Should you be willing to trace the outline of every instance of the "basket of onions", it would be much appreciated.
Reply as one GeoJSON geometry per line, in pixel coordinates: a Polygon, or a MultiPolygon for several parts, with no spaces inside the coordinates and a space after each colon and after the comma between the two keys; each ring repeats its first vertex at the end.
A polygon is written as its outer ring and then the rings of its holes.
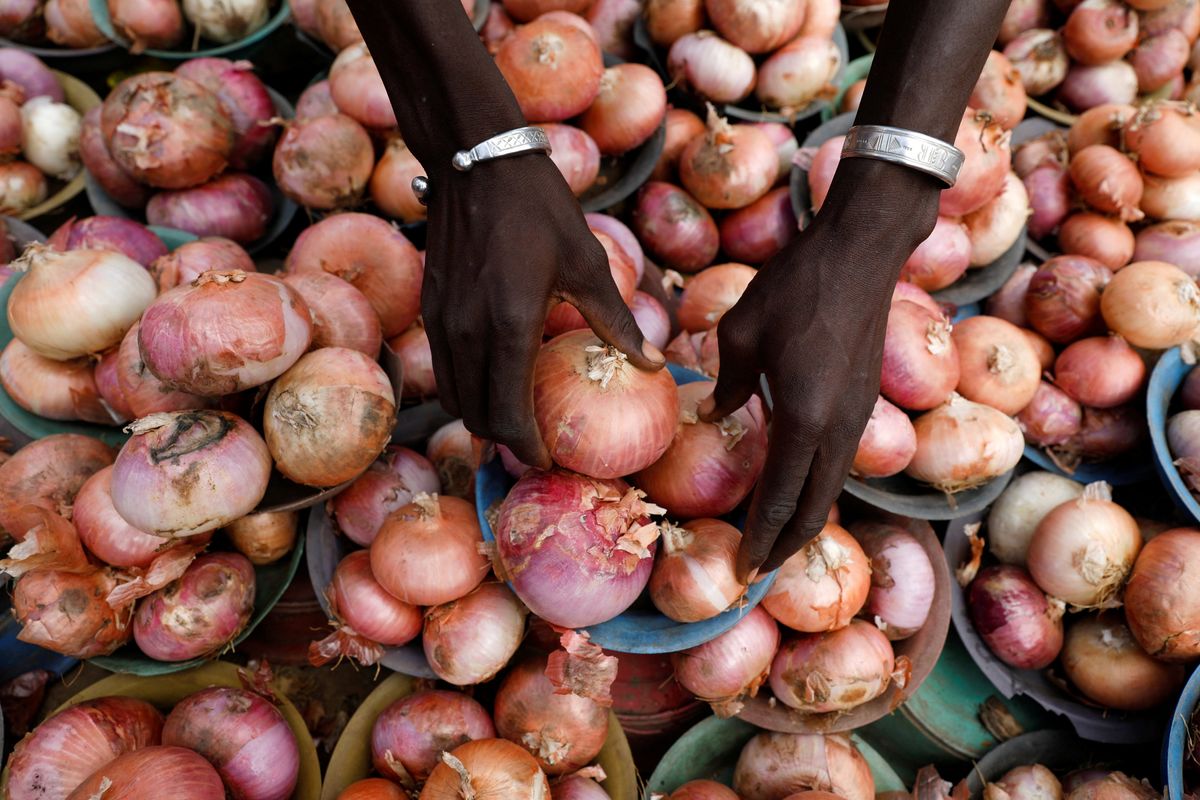
{"type": "Polygon", "coordinates": [[[1200,463],[1195,456],[1200,440],[1195,432],[1200,418],[1200,372],[1184,360],[1182,351],[1178,348],[1165,352],[1153,370],[1147,395],[1148,420],[1154,451],[1154,464],[1163,484],[1179,508],[1194,522],[1200,523],[1200,501],[1197,496],[1197,487],[1200,483],[1200,463]]]}
{"type": "Polygon", "coordinates": [[[257,51],[269,35],[279,28],[290,16],[287,0],[148,0],[87,0],[95,27],[109,40],[136,55],[142,54],[167,61],[183,61],[194,58],[248,56],[257,51]]]}
{"type": "Polygon", "coordinates": [[[599,703],[572,693],[557,694],[545,674],[546,656],[531,653],[497,683],[490,713],[479,700],[458,691],[431,689],[403,674],[391,674],[361,704],[340,735],[325,774],[321,800],[417,796],[428,799],[458,797],[459,782],[470,780],[479,795],[516,800],[536,800],[551,796],[637,800],[637,777],[628,744],[614,715],[599,703]]]}
{"type": "Polygon", "coordinates": [[[293,115],[291,106],[282,96],[265,86],[246,61],[235,62],[219,58],[199,58],[180,65],[173,73],[153,72],[127,78],[112,91],[101,108],[84,118],[80,152],[87,171],[88,200],[100,214],[143,220],[154,226],[177,229],[201,237],[218,236],[233,240],[255,253],[269,245],[285,231],[299,206],[272,184],[266,162],[277,138],[278,122],[293,115]]]}
{"type": "Polygon", "coordinates": [[[1200,541],[1200,532],[1141,523],[1111,499],[1107,484],[1082,485],[1058,475],[1035,470],[1017,478],[987,516],[983,539],[978,534],[981,516],[953,521],[945,540],[946,558],[959,577],[953,609],[955,627],[975,662],[1005,697],[1023,693],[1050,711],[1066,717],[1082,738],[1128,744],[1159,739],[1167,704],[1184,683],[1186,662],[1200,653],[1191,633],[1180,634],[1197,602],[1187,597],[1186,560],[1200,541]]]}
{"type": "Polygon", "coordinates": [[[645,796],[681,800],[778,800],[808,797],[807,792],[820,792],[811,798],[837,796],[849,800],[871,800],[878,794],[906,791],[903,782],[880,755],[855,734],[800,734],[765,732],[741,720],[712,717],[697,724],[672,745],[647,781],[645,796]]]}
{"type": "Polygon", "coordinates": [[[1105,747],[1093,742],[1087,743],[1063,731],[1045,730],[1022,734],[1001,742],[980,759],[966,779],[971,800],[981,800],[991,787],[1002,789],[1012,798],[1045,791],[1056,797],[1069,797],[1073,795],[1079,800],[1101,793],[1101,786],[1113,792],[1112,796],[1138,800],[1154,792],[1147,783],[1134,780],[1127,782],[1116,777],[1118,767],[1123,766],[1145,769],[1145,763],[1139,764],[1133,755],[1113,747],[1105,747]],[[1095,781],[1104,781],[1087,789],[1081,788],[1095,781]]]}
{"type": "Polygon", "coordinates": [[[0,21],[0,46],[19,48],[38,58],[51,61],[62,61],[73,66],[99,67],[113,63],[112,55],[117,48],[97,27],[92,17],[88,0],[18,0],[6,6],[5,13],[0,21]]]}
{"type": "Polygon", "coordinates": [[[157,798],[220,800],[228,795],[253,800],[319,800],[322,779],[316,749],[301,714],[279,689],[264,663],[253,675],[231,664],[218,661],[167,677],[108,676],[74,695],[17,744],[6,766],[0,791],[9,799],[115,797],[142,800],[157,798]]]}

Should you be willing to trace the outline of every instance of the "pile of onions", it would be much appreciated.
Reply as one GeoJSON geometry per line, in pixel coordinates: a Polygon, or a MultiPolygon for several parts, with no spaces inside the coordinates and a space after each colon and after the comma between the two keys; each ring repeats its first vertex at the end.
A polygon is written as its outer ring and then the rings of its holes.
{"type": "Polygon", "coordinates": [[[468,686],[489,681],[509,662],[520,644],[525,631],[526,609],[507,587],[500,583],[484,583],[462,598],[432,608],[427,610],[422,643],[430,668],[445,682],[459,686],[468,686]]]}
{"type": "Polygon", "coordinates": [[[1063,221],[1058,234],[1059,245],[1064,253],[1087,256],[1100,262],[1110,269],[1115,271],[1126,265],[1133,256],[1136,244],[1134,234],[1127,224],[1118,219],[1087,212],[1071,214],[1063,221]]]}
{"type": "Polygon", "coordinates": [[[1114,148],[1102,143],[1086,147],[1073,155],[1070,164],[1070,174],[1073,185],[1083,200],[1098,211],[1117,215],[1122,221],[1133,221],[1141,219],[1144,215],[1139,206],[1142,199],[1143,187],[1142,177],[1132,160],[1114,148]]]}
{"type": "Polygon", "coordinates": [[[353,206],[359,202],[371,177],[375,162],[374,148],[369,134],[358,122],[343,114],[335,113],[306,118],[298,118],[286,127],[276,146],[273,157],[273,174],[277,185],[285,195],[307,209],[328,210],[353,206]]]}
{"type": "MultiPolygon", "coordinates": [[[[235,145],[229,157],[230,166],[239,170],[249,169],[256,165],[273,146],[277,135],[276,125],[268,124],[276,115],[275,105],[265,85],[253,72],[253,65],[247,61],[234,62],[220,58],[196,58],[185,61],[177,67],[174,74],[194,81],[215,94],[229,115],[235,133],[235,145]]],[[[238,0],[243,3],[259,3],[261,0],[238,0]]],[[[187,0],[186,5],[190,2],[207,2],[207,0],[187,0]]],[[[231,10],[231,4],[224,7],[231,10]]]]}
{"type": "Polygon", "coordinates": [[[1053,384],[1043,380],[1029,404],[1015,416],[1028,444],[1043,447],[1065,445],[1080,432],[1082,425],[1083,409],[1077,401],[1053,384]]]}
{"type": "Polygon", "coordinates": [[[1010,415],[1015,414],[1027,406],[1037,392],[1041,375],[1041,366],[1036,352],[1020,328],[1004,320],[987,316],[975,316],[962,321],[954,327],[952,336],[959,355],[960,375],[956,389],[966,399],[985,404],[1010,415]]]}
{"type": "Polygon", "coordinates": [[[649,583],[650,597],[656,608],[673,621],[685,623],[696,622],[719,615],[739,600],[747,588],[737,580],[736,571],[737,550],[741,542],[741,532],[727,523],[713,519],[695,519],[680,527],[665,522],[661,527],[661,553],[655,562],[649,583]]]}
{"type": "Polygon", "coordinates": [[[1195,279],[1177,267],[1164,262],[1147,261],[1131,264],[1114,275],[1101,297],[1100,306],[1105,324],[1133,346],[1150,349],[1164,349],[1176,346],[1192,338],[1200,324],[1200,292],[1195,279]]]}
{"type": "Polygon", "coordinates": [[[1111,501],[1111,493],[1106,483],[1089,484],[1078,500],[1061,504],[1046,515],[1038,525],[1027,552],[1027,563],[1032,577],[1044,591],[1076,607],[1100,607],[1119,590],[1129,572],[1142,545],[1141,535],[1136,522],[1124,509],[1111,501]]]}
{"type": "Polygon", "coordinates": [[[1200,612],[1193,587],[1200,550],[1200,531],[1191,528],[1172,530],[1159,534],[1148,542],[1136,562],[1125,591],[1124,599],[1128,624],[1143,649],[1153,657],[1170,661],[1192,661],[1200,652],[1200,639],[1194,622],[1200,612]]]}
{"type": "Polygon", "coordinates": [[[110,425],[121,421],[120,416],[105,403],[99,391],[91,362],[85,359],[57,361],[42,357],[14,337],[0,354],[0,384],[17,405],[29,412],[48,419],[69,421],[79,420],[100,424],[110,425]]]}
{"type": "Polygon", "coordinates": [[[778,800],[806,790],[828,792],[848,800],[874,800],[875,786],[869,765],[846,735],[795,734],[763,732],[756,735],[744,746],[735,768],[732,786],[742,800],[778,800]]]}
{"type": "Polygon", "coordinates": [[[13,614],[22,627],[17,639],[74,658],[87,658],[109,654],[127,642],[132,634],[127,608],[112,608],[104,599],[117,585],[116,577],[110,569],[94,569],[78,572],[39,569],[24,573],[17,581],[12,593],[13,614]]]}
{"type": "Polygon", "coordinates": [[[386,519],[391,513],[409,504],[417,494],[435,494],[439,488],[438,474],[432,464],[422,455],[407,448],[392,446],[361,476],[330,501],[330,510],[339,531],[356,544],[365,547],[370,545],[386,519]]]}
{"type": "Polygon", "coordinates": [[[796,631],[815,633],[844,628],[862,608],[870,590],[870,561],[857,541],[844,529],[833,523],[826,525],[820,534],[787,560],[779,569],[774,582],[762,601],[762,606],[778,621],[796,631]]]}
{"type": "Polygon", "coordinates": [[[988,543],[991,552],[1001,563],[1024,566],[1029,544],[1039,523],[1051,510],[1068,501],[1078,499],[1084,490],[1082,485],[1065,477],[1044,471],[1032,471],[1014,478],[992,507],[987,519],[988,543]]]}
{"type": "Polygon", "coordinates": [[[688,280],[676,310],[676,317],[681,327],[687,332],[701,332],[713,328],[724,314],[735,305],[758,272],[745,264],[728,263],[711,266],[688,280]]]}
{"type": "Polygon", "coordinates": [[[650,577],[658,530],[648,516],[662,510],[643,501],[643,495],[619,480],[598,480],[568,473],[529,470],[521,477],[502,503],[494,531],[500,557],[515,592],[532,612],[551,623],[565,628],[580,628],[610,620],[628,608],[640,594],[650,577]],[[548,530],[554,533],[544,538],[541,533],[548,530]]]}
{"type": "Polygon", "coordinates": [[[397,700],[379,714],[371,730],[371,757],[376,770],[392,781],[425,781],[441,761],[441,753],[453,750],[469,741],[494,738],[496,734],[491,718],[479,703],[464,693],[438,690],[422,690],[397,700]]]}
{"type": "Polygon", "coordinates": [[[881,396],[877,400],[860,440],[851,468],[851,474],[864,478],[880,478],[894,475],[904,470],[910,462],[916,450],[916,438],[912,423],[904,412],[881,396]]]}
{"type": "Polygon", "coordinates": [[[1074,686],[1092,701],[1106,707],[1126,711],[1139,711],[1156,707],[1175,696],[1183,684],[1186,674],[1184,664],[1170,663],[1150,657],[1139,645],[1118,612],[1105,612],[1077,619],[1068,628],[1062,652],[1063,671],[1074,686]]]}
{"type": "Polygon", "coordinates": [[[20,541],[30,523],[22,523],[26,506],[44,509],[69,518],[78,491],[93,474],[113,463],[114,453],[107,445],[92,437],[75,434],[55,434],[33,441],[0,465],[0,529],[20,541]]]}
{"type": "Polygon", "coordinates": [[[245,244],[252,243],[265,235],[275,210],[271,191],[263,181],[251,175],[243,173],[227,173],[205,184],[192,188],[160,192],[150,199],[146,207],[146,217],[149,224],[183,230],[199,236],[221,236],[245,244]]]}
{"type": "Polygon", "coordinates": [[[901,280],[911,283],[927,291],[936,291],[951,285],[965,273],[970,264],[972,246],[967,227],[960,221],[950,217],[939,216],[932,232],[913,252],[903,266],[901,273],[901,280]]]}
{"type": "Polygon", "coordinates": [[[382,332],[379,317],[366,297],[350,283],[328,273],[309,271],[284,276],[283,281],[299,294],[310,311],[312,319],[312,347],[317,348],[347,348],[358,351],[373,359],[378,356],[382,342],[382,332]]]}
{"type": "Polygon", "coordinates": [[[754,88],[757,78],[756,66],[749,54],[710,31],[697,31],[692,30],[675,39],[668,52],[667,69],[675,83],[691,90],[701,97],[716,103],[734,103],[747,97],[754,88]]]}
{"type": "MultiPolygon", "coordinates": [[[[832,631],[798,637],[783,643],[773,662],[769,682],[775,698],[786,705],[802,712],[816,714],[847,711],[880,696],[887,690],[897,666],[891,644],[875,625],[861,620],[852,620],[848,626],[832,631]]],[[[901,674],[897,680],[902,686],[905,679],[901,674]]]]}
{"type": "Polygon", "coordinates": [[[1046,28],[1036,27],[1022,32],[1010,40],[1005,46],[1003,52],[1019,75],[1027,96],[1042,96],[1062,83],[1068,74],[1069,58],[1061,38],[1057,32],[1046,28]]]}
{"type": "Polygon", "coordinates": [[[1054,365],[1055,384],[1079,403],[1096,408],[1111,408],[1131,401],[1141,389],[1146,377],[1145,365],[1139,354],[1118,335],[1083,339],[1072,344],[1060,353],[1054,365]]]}
{"type": "Polygon", "coordinates": [[[934,573],[928,554],[914,535],[896,525],[868,523],[854,526],[853,533],[871,564],[871,587],[861,613],[866,619],[873,620],[889,641],[897,641],[910,637],[924,626],[933,604],[935,584],[934,573]]]}
{"type": "Polygon", "coordinates": [[[951,336],[952,328],[945,316],[907,300],[901,300],[890,304],[882,361],[881,392],[885,397],[902,408],[913,410],[931,409],[945,402],[959,382],[960,370],[957,348],[951,336]]]}
{"type": "Polygon", "coordinates": [[[620,155],[639,146],[649,139],[662,123],[667,107],[666,91],[659,76],[650,68],[640,64],[624,63],[606,69],[602,77],[598,93],[594,101],[580,119],[580,125],[595,142],[602,154],[609,155],[620,155]]]}
{"type": "Polygon", "coordinates": [[[780,642],[780,633],[775,620],[761,608],[756,606],[726,632],[708,642],[672,655],[671,660],[676,680],[687,690],[711,705],[718,716],[727,717],[740,712],[744,697],[753,697],[767,678],[771,664],[780,642]]]}
{"type": "Polygon", "coordinates": [[[572,693],[558,694],[546,674],[546,658],[531,657],[514,666],[497,688],[494,709],[496,729],[503,738],[520,744],[534,756],[542,770],[549,775],[570,774],[590,764],[601,750],[607,737],[608,711],[595,701],[572,693]]]}
{"type": "Polygon", "coordinates": [[[428,606],[449,602],[464,596],[481,583],[489,569],[488,560],[478,551],[482,537],[473,505],[454,497],[418,494],[412,502],[389,515],[370,546],[371,570],[376,579],[390,594],[413,605],[428,606]]]}
{"type": "Polygon", "coordinates": [[[326,594],[332,614],[338,622],[335,632],[323,640],[309,644],[309,661],[315,666],[320,666],[341,655],[348,655],[365,666],[377,663],[383,654],[383,646],[401,646],[413,640],[422,632],[423,618],[420,608],[391,596],[375,579],[371,571],[369,551],[362,550],[349,553],[338,565],[326,594]]]}
{"type": "Polygon", "coordinates": [[[1024,440],[1020,428],[1012,418],[989,406],[973,402],[954,394],[949,401],[917,418],[914,423],[918,448],[905,472],[910,476],[949,494],[978,486],[1014,468],[1023,454],[1024,440]]]}
{"type": "MultiPolygon", "coordinates": [[[[410,188],[413,177],[426,175],[426,171],[400,136],[391,137],[371,176],[369,190],[372,201],[387,216],[396,218],[405,223],[417,222],[426,219],[426,209],[410,188]]],[[[560,148],[552,138],[552,159],[559,155],[560,148]]]]}
{"type": "Polygon", "coordinates": [[[574,25],[555,19],[538,19],[516,30],[502,41],[495,57],[497,66],[513,91],[524,115],[529,122],[556,122],[565,120],[584,112],[599,95],[604,69],[600,49],[589,33],[574,25]]]}
{"type": "Polygon", "coordinates": [[[135,528],[150,534],[176,539],[220,528],[252,511],[264,497],[271,469],[270,454],[264,441],[247,422],[228,412],[201,410],[151,414],[130,425],[131,436],[116,458],[112,479],[112,501],[118,513],[135,528]]]}
{"type": "Polygon", "coordinates": [[[681,152],[679,166],[680,178],[685,188],[700,202],[710,209],[732,209],[743,208],[766,194],[774,184],[778,169],[778,159],[773,145],[765,133],[752,125],[732,125],[710,108],[706,134],[692,140],[681,152]]]}
{"type": "Polygon", "coordinates": [[[451,752],[442,754],[441,761],[431,773],[421,793],[428,800],[462,800],[465,786],[471,786],[471,794],[478,798],[513,798],[517,800],[541,800],[551,795],[549,784],[537,761],[520,747],[504,739],[483,739],[463,744],[451,752]]]}
{"type": "Polygon", "coordinates": [[[1022,568],[1010,565],[996,565],[982,568],[968,589],[967,603],[972,623],[976,631],[996,656],[1006,664],[1019,669],[1041,669],[1053,662],[1062,648],[1063,638],[1062,618],[1064,609],[1061,601],[1049,600],[1022,568]]]}
{"type": "Polygon", "coordinates": [[[298,532],[298,512],[291,511],[253,513],[234,521],[223,528],[235,550],[246,556],[255,566],[273,563],[292,551],[298,532]]]}
{"type": "Polygon", "coordinates": [[[685,273],[696,272],[711,264],[720,247],[719,232],[716,224],[707,209],[688,193],[669,183],[653,181],[646,184],[639,193],[632,217],[633,228],[639,239],[649,251],[667,266],[685,273]]]}
{"type": "Polygon", "coordinates": [[[300,755],[295,736],[282,714],[263,696],[247,690],[227,687],[211,687],[191,695],[178,703],[167,717],[162,732],[162,744],[169,746],[185,747],[200,754],[214,766],[230,793],[247,800],[287,800],[292,794],[299,776],[300,755]]]}
{"type": "Polygon", "coordinates": [[[801,36],[788,43],[765,60],[759,67],[755,91],[758,99],[767,106],[788,113],[806,108],[830,86],[842,63],[841,52],[831,38],[823,36],[801,36]]]}
{"type": "Polygon", "coordinates": [[[1025,312],[1030,325],[1053,343],[1067,343],[1089,334],[1103,334],[1104,322],[1101,316],[1101,294],[1114,274],[1099,261],[1082,256],[1059,256],[1046,261],[1030,279],[1025,301],[1025,312]]]}
{"type": "Polygon", "coordinates": [[[1006,176],[1009,172],[1011,155],[1010,134],[992,121],[990,115],[968,107],[964,112],[954,144],[966,155],[955,186],[942,192],[939,207],[940,213],[950,216],[961,216],[979,209],[1002,192],[1006,176]]]}
{"type": "Polygon", "coordinates": [[[138,646],[148,657],[161,661],[183,661],[218,652],[234,640],[247,624],[254,605],[256,585],[254,568],[245,557],[235,553],[219,552],[198,556],[178,581],[154,593],[140,603],[133,619],[133,635],[138,646]]]}

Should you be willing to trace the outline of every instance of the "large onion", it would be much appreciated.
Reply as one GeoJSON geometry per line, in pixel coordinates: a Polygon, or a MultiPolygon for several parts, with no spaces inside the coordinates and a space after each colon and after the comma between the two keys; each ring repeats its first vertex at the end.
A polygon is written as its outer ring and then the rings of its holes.
{"type": "Polygon", "coordinates": [[[741,101],[754,89],[757,77],[755,64],[749,54],[710,31],[686,32],[670,45],[667,64],[668,71],[674,81],[713,102],[728,103],[741,101]]]}
{"type": "Polygon", "coordinates": [[[813,789],[830,792],[847,800],[874,800],[875,786],[868,763],[845,735],[766,733],[756,734],[743,748],[734,771],[733,786],[739,797],[745,800],[778,800],[796,792],[813,789]]]}
{"type": "Polygon", "coordinates": [[[756,606],[726,632],[708,642],[672,655],[671,660],[676,678],[682,686],[712,706],[719,716],[727,716],[740,710],[744,696],[755,696],[760,686],[767,677],[781,638],[775,620],[761,608],[756,606]]]}
{"type": "MultiPolygon", "coordinates": [[[[271,148],[276,139],[277,127],[270,123],[276,115],[276,108],[266,86],[253,72],[253,63],[246,61],[233,62],[219,58],[196,58],[184,62],[176,69],[175,74],[195,81],[215,94],[228,113],[233,126],[236,139],[229,161],[233,168],[241,170],[249,169],[256,165],[271,148]]],[[[266,13],[266,4],[260,0],[237,0],[231,3],[214,3],[214,7],[228,12],[230,16],[236,16],[240,6],[257,5],[266,13]]],[[[211,2],[211,0],[184,0],[185,14],[189,6],[211,2]]]]}
{"type": "Polygon", "coordinates": [[[1198,613],[1197,596],[1193,589],[1200,550],[1200,531],[1189,528],[1172,530],[1158,535],[1148,542],[1136,562],[1125,591],[1124,597],[1128,624],[1144,650],[1154,657],[1171,661],[1193,661],[1200,652],[1200,636],[1194,623],[1198,613]]]}
{"type": "Polygon", "coordinates": [[[881,394],[904,409],[921,410],[933,408],[946,401],[960,379],[960,369],[957,349],[951,336],[952,327],[945,317],[907,300],[892,303],[889,311],[882,363],[881,394]]]}
{"type": "Polygon", "coordinates": [[[1178,345],[1191,338],[1200,324],[1200,289],[1193,278],[1175,266],[1162,262],[1148,261],[1131,264],[1117,273],[1109,283],[1101,297],[1100,307],[1104,320],[1112,330],[1137,348],[1164,349],[1178,345]]]}
{"type": "Polygon", "coordinates": [[[273,157],[273,175],[281,191],[297,203],[311,209],[325,210],[348,207],[358,203],[371,177],[375,161],[373,145],[369,133],[357,122],[344,114],[336,113],[297,120],[286,127],[276,146],[273,157]]]}
{"type": "Polygon", "coordinates": [[[917,439],[917,449],[912,461],[906,469],[906,474],[947,493],[951,493],[975,487],[1009,471],[1019,462],[1024,449],[1024,439],[1019,427],[1012,418],[993,408],[967,400],[955,394],[949,401],[917,418],[914,423],[917,439]]]}
{"type": "Polygon", "coordinates": [[[183,747],[151,746],[128,752],[95,772],[80,784],[68,795],[67,800],[85,800],[106,796],[128,800],[222,800],[226,795],[220,775],[201,755],[183,747]]]}
{"type": "Polygon", "coordinates": [[[695,272],[709,265],[719,250],[719,236],[718,229],[707,209],[688,193],[668,183],[654,181],[645,185],[639,193],[632,220],[633,228],[644,246],[667,266],[683,272],[695,272]]]}
{"type": "Polygon", "coordinates": [[[491,679],[507,664],[519,647],[525,632],[526,609],[511,591],[502,583],[484,583],[462,598],[430,608],[426,613],[422,644],[430,668],[441,679],[455,686],[468,686],[483,683],[491,679]]]}
{"type": "Polygon", "coordinates": [[[750,125],[732,125],[710,108],[706,134],[695,139],[685,147],[680,156],[679,171],[684,187],[708,208],[723,209],[743,208],[766,194],[774,183],[777,172],[777,158],[774,147],[762,131],[750,125]]]}
{"type": "Polygon", "coordinates": [[[776,699],[786,705],[805,713],[843,712],[870,701],[883,694],[891,683],[896,664],[891,644],[875,625],[861,620],[852,620],[848,626],[834,631],[798,637],[783,644],[773,662],[770,678],[771,689],[776,699]]]}
{"type": "Polygon", "coordinates": [[[821,533],[781,565],[774,582],[762,601],[763,608],[781,623],[797,631],[815,633],[846,627],[862,607],[870,589],[870,561],[856,540],[846,530],[835,524],[827,524],[821,533]]]}
{"type": "Polygon", "coordinates": [[[440,762],[441,753],[452,750],[469,741],[492,738],[496,735],[492,721],[484,708],[475,700],[463,693],[439,690],[422,690],[402,698],[385,708],[376,719],[371,732],[371,754],[376,771],[392,780],[425,780],[440,762]]]}
{"type": "Polygon", "coordinates": [[[1186,674],[1184,665],[1169,663],[1150,657],[1139,645],[1118,612],[1105,612],[1100,614],[1080,618],[1068,627],[1062,653],[1063,670],[1067,678],[1089,699],[1103,706],[1126,711],[1138,711],[1156,707],[1174,696],[1184,682],[1186,674]]]}
{"type": "Polygon", "coordinates": [[[452,751],[441,756],[442,761],[433,771],[421,792],[420,800],[462,800],[464,783],[471,787],[471,794],[480,800],[487,798],[522,800],[544,800],[551,794],[548,782],[537,761],[517,745],[501,739],[484,739],[464,744],[452,751]]]}
{"type": "Polygon", "coordinates": [[[503,40],[496,55],[496,63],[515,95],[525,117],[531,122],[558,122],[577,115],[586,110],[598,95],[604,70],[599,47],[589,34],[572,25],[553,19],[538,19],[520,28],[503,40]]]}
{"type": "Polygon", "coordinates": [[[1032,401],[1040,383],[1041,369],[1037,354],[1021,330],[1011,323],[997,318],[982,315],[965,319],[955,326],[952,335],[959,354],[960,372],[957,390],[966,399],[988,405],[1010,415],[1017,413],[1032,401]]]}

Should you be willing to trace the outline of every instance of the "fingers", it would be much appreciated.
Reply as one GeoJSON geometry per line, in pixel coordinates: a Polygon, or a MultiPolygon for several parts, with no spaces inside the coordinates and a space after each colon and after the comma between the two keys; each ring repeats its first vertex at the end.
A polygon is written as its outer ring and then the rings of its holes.
{"type": "Polygon", "coordinates": [[[461,417],[453,366],[453,360],[444,327],[440,303],[433,280],[426,270],[422,288],[422,316],[430,346],[433,366],[440,403],[447,413],[455,417],[461,417]]]}
{"type": "Polygon", "coordinates": [[[846,448],[827,444],[820,447],[815,454],[798,500],[794,514],[777,539],[768,558],[762,565],[763,572],[775,569],[819,534],[826,524],[831,507],[841,490],[853,459],[855,448],[850,448],[847,455],[846,448]]]}
{"type": "Polygon", "coordinates": [[[588,266],[566,286],[569,299],[599,338],[626,354],[632,363],[642,369],[655,370],[665,365],[665,357],[653,344],[645,340],[631,312],[622,298],[612,278],[607,259],[597,242],[598,256],[590,252],[586,257],[588,266]]]}
{"type": "Polygon", "coordinates": [[[720,366],[716,386],[711,396],[700,404],[699,413],[702,419],[709,422],[716,421],[732,413],[745,404],[758,388],[760,375],[754,334],[743,323],[727,314],[717,327],[720,366]]]}
{"type": "Polygon", "coordinates": [[[506,335],[498,335],[489,376],[491,405],[488,416],[488,425],[493,439],[509,447],[524,464],[544,469],[551,467],[551,459],[538,429],[533,412],[533,389],[535,361],[541,341],[542,320],[538,319],[532,324],[498,325],[497,331],[509,331],[506,335]]]}

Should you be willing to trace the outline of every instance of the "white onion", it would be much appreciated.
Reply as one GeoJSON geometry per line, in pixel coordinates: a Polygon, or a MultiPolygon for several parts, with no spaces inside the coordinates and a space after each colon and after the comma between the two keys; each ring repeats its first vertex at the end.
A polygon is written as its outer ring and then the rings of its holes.
{"type": "Polygon", "coordinates": [[[964,216],[962,220],[966,227],[971,246],[970,267],[981,267],[992,263],[1002,256],[1018,239],[1030,213],[1029,195],[1022,180],[1010,170],[1006,175],[1002,192],[979,209],[964,216]]]}
{"type": "Polygon", "coordinates": [[[79,143],[82,127],[82,118],[78,111],[64,103],[56,102],[46,96],[40,96],[26,102],[21,108],[23,151],[27,160],[44,172],[60,180],[70,180],[80,169],[79,143]]]}
{"type": "Polygon", "coordinates": [[[1059,475],[1044,471],[1031,471],[1015,478],[993,505],[987,520],[987,540],[992,554],[1003,563],[1024,566],[1029,545],[1037,526],[1046,515],[1058,505],[1081,496],[1084,489],[1082,484],[1059,475]]]}
{"type": "Polygon", "coordinates": [[[270,10],[269,0],[182,0],[183,14],[198,30],[202,37],[225,44],[240,40],[262,27],[266,23],[270,10]]]}

